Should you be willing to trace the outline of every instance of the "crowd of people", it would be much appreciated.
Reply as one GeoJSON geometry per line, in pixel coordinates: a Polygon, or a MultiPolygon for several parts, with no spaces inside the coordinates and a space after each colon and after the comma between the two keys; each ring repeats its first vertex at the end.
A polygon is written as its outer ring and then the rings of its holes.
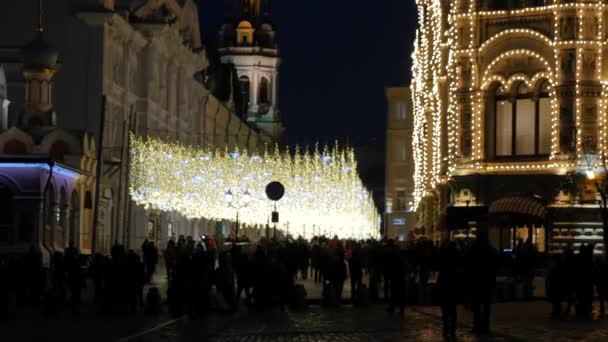
{"type": "MultiPolygon", "coordinates": [[[[0,258],[0,276],[8,281],[0,282],[0,311],[6,315],[11,305],[40,307],[45,314],[52,315],[61,307],[69,308],[77,315],[82,307],[83,289],[88,283],[91,287],[92,301],[99,311],[106,314],[143,312],[159,315],[162,295],[154,283],[144,295],[145,284],[152,282],[161,255],[167,279],[166,299],[169,312],[177,316],[185,314],[201,316],[211,309],[235,313],[242,305],[254,310],[284,309],[300,309],[306,307],[306,291],[299,280],[310,280],[322,287],[322,305],[338,306],[347,301],[356,306],[365,306],[374,301],[385,301],[389,312],[403,312],[407,303],[435,303],[441,305],[444,333],[447,337],[455,335],[458,304],[466,304],[471,308],[474,318],[474,333],[485,333],[489,331],[490,314],[499,270],[509,269],[514,277],[530,288],[536,271],[537,253],[531,241],[519,241],[512,254],[502,254],[492,247],[484,233],[479,231],[475,240],[453,240],[438,246],[426,238],[406,243],[390,240],[341,240],[337,238],[316,237],[309,241],[302,239],[263,239],[255,243],[218,241],[212,238],[196,239],[183,236],[171,239],[163,250],[159,250],[154,242],[145,240],[140,251],[128,250],[119,244],[113,246],[109,256],[97,254],[85,259],[72,244],[62,252],[54,252],[48,269],[43,267],[41,254],[33,248],[22,257],[0,258]],[[350,293],[344,293],[346,280],[350,280],[350,293]]],[[[594,285],[598,290],[603,314],[608,282],[608,268],[605,263],[594,264],[592,247],[583,246],[577,256],[570,248],[562,255],[553,256],[547,277],[547,295],[553,304],[553,317],[559,317],[574,307],[579,317],[590,317],[594,285]],[[564,312],[561,304],[565,301],[568,306],[564,312]]]]}
{"type": "Polygon", "coordinates": [[[593,300],[596,292],[599,300],[601,317],[605,316],[605,302],[608,298],[608,265],[604,259],[595,259],[593,254],[594,246],[585,244],[580,246],[579,253],[575,254],[573,247],[569,245],[562,254],[553,255],[550,262],[546,279],[546,294],[552,305],[551,317],[557,319],[570,315],[573,309],[577,317],[586,319],[591,318],[593,300]]]}

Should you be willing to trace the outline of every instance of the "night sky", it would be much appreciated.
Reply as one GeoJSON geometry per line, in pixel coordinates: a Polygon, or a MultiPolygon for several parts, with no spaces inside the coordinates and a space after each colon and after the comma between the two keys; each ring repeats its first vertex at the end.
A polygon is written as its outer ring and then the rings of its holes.
{"type": "MultiPolygon", "coordinates": [[[[306,1],[284,0],[272,2],[272,20],[276,27],[282,59],[280,71],[280,87],[279,102],[286,129],[286,140],[288,144],[338,140],[356,144],[366,143],[371,140],[384,140],[386,120],[385,86],[409,85],[412,48],[416,25],[415,0],[384,0],[366,1],[312,0],[306,1]]],[[[224,19],[222,0],[198,0],[203,38],[205,43],[216,43],[218,30],[224,19]]]]}

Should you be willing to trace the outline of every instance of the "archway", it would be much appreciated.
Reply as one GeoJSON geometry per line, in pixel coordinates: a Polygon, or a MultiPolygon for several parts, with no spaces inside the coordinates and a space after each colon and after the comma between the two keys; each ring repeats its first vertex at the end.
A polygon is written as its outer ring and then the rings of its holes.
{"type": "Polygon", "coordinates": [[[238,113],[242,118],[246,118],[249,110],[250,98],[250,80],[248,76],[243,75],[238,78],[238,95],[236,99],[237,103],[238,113]]]}
{"type": "Polygon", "coordinates": [[[56,230],[55,239],[55,244],[61,249],[65,248],[66,244],[67,226],[68,204],[66,191],[64,187],[61,187],[58,205],[58,213],[56,230]]]}
{"type": "Polygon", "coordinates": [[[69,239],[74,242],[75,247],[80,248],[80,199],[78,191],[73,191],[71,197],[71,206],[70,204],[71,210],[70,221],[69,225],[70,229],[69,239]]]}
{"type": "Polygon", "coordinates": [[[9,188],[5,184],[0,183],[0,208],[3,208],[5,214],[0,216],[0,244],[9,243],[11,240],[11,232],[13,228],[13,213],[14,211],[13,194],[9,188]]]}
{"type": "Polygon", "coordinates": [[[44,240],[46,244],[51,245],[53,237],[54,228],[56,219],[56,199],[55,190],[52,182],[49,186],[46,196],[45,203],[45,213],[46,217],[44,219],[45,224],[44,231],[44,240]]]}

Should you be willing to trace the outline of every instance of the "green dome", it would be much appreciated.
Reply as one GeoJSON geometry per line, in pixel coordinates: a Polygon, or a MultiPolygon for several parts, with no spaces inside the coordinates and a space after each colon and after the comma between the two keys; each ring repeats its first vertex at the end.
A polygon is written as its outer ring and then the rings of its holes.
{"type": "Polygon", "coordinates": [[[59,52],[48,44],[44,39],[42,32],[38,32],[34,40],[27,45],[22,49],[22,53],[24,65],[25,68],[44,68],[53,69],[57,64],[59,52]]]}

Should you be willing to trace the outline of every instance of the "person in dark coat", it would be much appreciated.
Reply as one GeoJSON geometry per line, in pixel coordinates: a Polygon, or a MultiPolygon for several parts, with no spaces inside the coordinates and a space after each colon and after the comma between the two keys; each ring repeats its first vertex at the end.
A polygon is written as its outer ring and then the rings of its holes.
{"type": "Polygon", "coordinates": [[[591,318],[593,295],[594,268],[593,263],[593,245],[581,245],[576,269],[576,300],[577,298],[576,313],[577,317],[585,319],[591,318]]]}
{"type": "Polygon", "coordinates": [[[390,286],[390,298],[389,296],[390,303],[388,311],[392,313],[398,307],[401,315],[404,314],[406,298],[406,290],[407,262],[405,251],[394,244],[394,243],[391,239],[387,246],[388,248],[386,258],[388,274],[388,278],[390,286]]]}
{"type": "Polygon", "coordinates": [[[564,268],[561,255],[554,255],[551,260],[547,276],[545,282],[545,290],[547,297],[552,303],[551,319],[556,319],[560,318],[562,312],[561,303],[563,300],[564,294],[564,284],[562,283],[564,268]]]}
{"type": "Polygon", "coordinates": [[[158,263],[158,252],[156,247],[153,241],[149,241],[146,239],[142,245],[143,260],[145,267],[146,278],[146,282],[149,283],[152,279],[153,275],[155,271],[156,264],[158,263]]]}
{"type": "Polygon", "coordinates": [[[83,282],[81,270],[81,266],[77,259],[75,260],[73,259],[67,263],[68,267],[67,271],[68,275],[68,281],[70,292],[70,301],[73,313],[78,313],[81,302],[81,297],[83,282]]]}
{"type": "Polygon", "coordinates": [[[230,259],[230,255],[226,253],[222,253],[219,257],[219,267],[215,270],[214,275],[214,282],[216,286],[218,293],[222,296],[226,303],[229,311],[236,311],[235,294],[235,278],[230,259]]]}
{"type": "Polygon", "coordinates": [[[65,261],[63,253],[57,251],[53,254],[52,263],[52,269],[53,289],[56,298],[59,302],[63,302],[66,297],[66,270],[65,261]]]}
{"type": "Polygon", "coordinates": [[[233,248],[231,256],[233,261],[233,267],[236,274],[237,284],[236,300],[237,306],[239,303],[243,292],[245,292],[247,303],[251,303],[251,292],[250,290],[252,286],[251,274],[251,270],[252,266],[249,259],[248,255],[242,250],[241,246],[235,245],[233,248]]]}
{"type": "Polygon", "coordinates": [[[315,242],[312,247],[311,252],[311,266],[312,266],[314,282],[316,283],[320,281],[323,282],[322,277],[320,277],[320,269],[321,247],[319,244],[319,242],[315,242]]]}
{"type": "Polygon", "coordinates": [[[348,260],[348,264],[350,276],[351,292],[351,299],[354,301],[356,298],[362,284],[363,266],[360,246],[358,244],[354,244],[352,249],[351,254],[348,260]]]}
{"type": "Polygon", "coordinates": [[[170,239],[165,250],[163,254],[166,272],[167,280],[171,282],[172,275],[176,260],[177,256],[177,250],[175,242],[173,239],[170,239]]]}
{"type": "Polygon", "coordinates": [[[469,287],[471,294],[471,306],[474,318],[473,325],[473,332],[478,334],[490,332],[490,320],[492,300],[496,283],[497,259],[497,252],[495,248],[491,246],[485,231],[478,231],[476,240],[471,246],[468,252],[466,264],[468,268],[467,278],[470,282],[469,287]]]}
{"type": "Polygon", "coordinates": [[[332,272],[331,276],[332,288],[335,290],[337,303],[340,304],[342,299],[342,294],[345,281],[347,277],[347,270],[345,260],[344,249],[340,246],[336,248],[335,255],[332,261],[332,272]]]}
{"type": "Polygon", "coordinates": [[[595,282],[598,295],[598,299],[600,304],[600,317],[604,318],[605,314],[605,303],[608,299],[608,264],[604,258],[597,263],[595,273],[595,282]]]}
{"type": "Polygon", "coordinates": [[[439,274],[437,283],[441,305],[443,328],[443,336],[454,338],[456,332],[457,312],[457,308],[460,292],[460,251],[454,241],[449,241],[442,246],[439,258],[439,274]]]}

